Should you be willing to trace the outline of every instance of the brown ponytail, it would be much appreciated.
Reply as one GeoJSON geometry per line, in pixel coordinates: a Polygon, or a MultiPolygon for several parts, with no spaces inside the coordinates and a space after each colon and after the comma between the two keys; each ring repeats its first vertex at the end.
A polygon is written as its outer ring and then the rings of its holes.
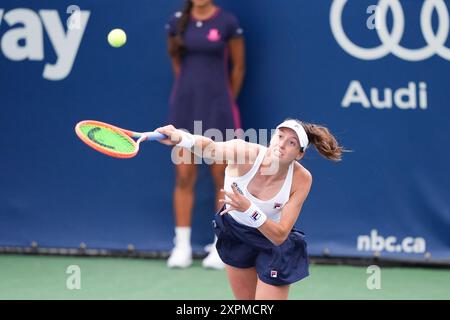
{"type": "Polygon", "coordinates": [[[313,144],[319,153],[326,158],[330,160],[337,161],[341,161],[343,152],[347,152],[343,147],[339,145],[336,139],[330,132],[328,128],[319,125],[302,122],[301,123],[307,134],[310,144],[313,144]]]}
{"type": "Polygon", "coordinates": [[[186,0],[185,5],[181,12],[183,12],[177,23],[176,34],[174,37],[173,41],[170,42],[169,49],[169,54],[171,57],[178,58],[182,56],[185,52],[186,48],[184,43],[183,36],[188,26],[191,14],[191,10],[193,6],[191,0],[186,0]]]}
{"type": "Polygon", "coordinates": [[[305,130],[308,137],[309,143],[314,145],[317,150],[321,155],[330,160],[337,161],[341,161],[343,152],[349,152],[349,150],[345,150],[342,146],[339,145],[336,139],[330,132],[328,128],[319,125],[303,122],[297,119],[285,119],[288,120],[294,120],[301,124],[305,130]]]}

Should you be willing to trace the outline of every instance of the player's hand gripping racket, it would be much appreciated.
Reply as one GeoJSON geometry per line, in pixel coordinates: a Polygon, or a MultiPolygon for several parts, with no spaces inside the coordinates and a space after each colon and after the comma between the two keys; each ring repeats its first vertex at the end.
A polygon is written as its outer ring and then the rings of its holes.
{"type": "Polygon", "coordinates": [[[91,120],[86,120],[78,123],[75,127],[75,132],[80,139],[89,146],[98,151],[107,155],[118,158],[130,158],[135,156],[139,150],[139,144],[143,141],[151,141],[165,139],[167,136],[158,132],[146,132],[140,133],[124,129],[102,122],[91,120]]]}

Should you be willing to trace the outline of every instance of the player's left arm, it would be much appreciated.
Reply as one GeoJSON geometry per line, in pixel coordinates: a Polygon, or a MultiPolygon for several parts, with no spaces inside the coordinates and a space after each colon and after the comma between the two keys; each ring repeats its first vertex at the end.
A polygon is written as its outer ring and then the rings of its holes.
{"type": "Polygon", "coordinates": [[[306,169],[302,168],[294,175],[293,185],[294,189],[288,201],[284,206],[281,213],[281,218],[279,223],[273,221],[268,219],[257,229],[272,242],[276,245],[281,245],[287,238],[294,225],[297,220],[303,205],[309,193],[312,183],[312,176],[306,169]]]}

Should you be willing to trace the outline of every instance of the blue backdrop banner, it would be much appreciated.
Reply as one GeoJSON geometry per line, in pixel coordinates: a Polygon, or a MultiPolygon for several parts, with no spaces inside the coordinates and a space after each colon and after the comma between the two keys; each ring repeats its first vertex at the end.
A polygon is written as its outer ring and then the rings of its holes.
{"type": "MultiPolygon", "coordinates": [[[[244,31],[246,46],[246,78],[238,101],[245,129],[271,129],[288,117],[326,125],[350,151],[339,164],[327,161],[311,148],[301,162],[313,175],[313,187],[300,215],[298,227],[306,232],[310,254],[349,257],[379,257],[401,260],[450,262],[450,125],[450,78],[449,1],[445,0],[335,0],[307,1],[285,0],[216,1],[220,6],[236,14],[244,31]]],[[[167,51],[165,25],[169,19],[184,3],[180,0],[128,1],[112,0],[46,1],[0,1],[0,167],[0,246],[28,247],[33,240],[43,247],[77,248],[83,242],[88,248],[126,249],[129,244],[142,251],[165,251],[172,248],[173,230],[172,196],[174,184],[174,172],[169,148],[157,143],[143,145],[137,157],[126,160],[110,158],[88,148],[74,135],[74,126],[79,120],[96,119],[138,131],[149,131],[166,124],[169,98],[174,80],[167,51]],[[128,39],[122,48],[112,48],[106,41],[107,34],[114,28],[125,29],[128,39]]],[[[197,252],[213,239],[211,221],[214,211],[214,188],[208,166],[202,164],[196,187],[192,241],[197,252]]]]}

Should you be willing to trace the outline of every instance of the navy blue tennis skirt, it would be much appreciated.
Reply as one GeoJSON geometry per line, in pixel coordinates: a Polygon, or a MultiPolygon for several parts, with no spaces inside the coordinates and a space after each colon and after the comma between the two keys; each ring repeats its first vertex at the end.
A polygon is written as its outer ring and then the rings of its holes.
{"type": "Polygon", "coordinates": [[[216,245],[219,254],[224,263],[237,268],[246,268],[255,267],[260,280],[268,284],[279,286],[291,284],[309,276],[309,263],[307,253],[307,246],[304,233],[295,229],[292,230],[284,243],[279,246],[275,245],[269,240],[257,229],[243,225],[237,222],[228,214],[221,215],[216,214],[213,223],[214,230],[218,238],[216,245]]]}

